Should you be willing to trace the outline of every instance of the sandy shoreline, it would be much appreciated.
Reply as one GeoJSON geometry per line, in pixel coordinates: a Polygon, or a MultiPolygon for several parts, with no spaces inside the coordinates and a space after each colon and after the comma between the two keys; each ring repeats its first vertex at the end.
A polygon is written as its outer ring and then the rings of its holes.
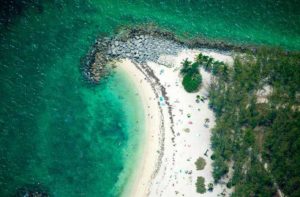
{"type": "Polygon", "coordinates": [[[130,79],[135,85],[139,95],[143,103],[145,116],[145,134],[142,140],[143,142],[135,170],[133,175],[129,178],[129,184],[125,188],[123,192],[122,196],[145,196],[149,193],[148,189],[149,181],[152,177],[153,171],[156,167],[157,162],[160,148],[159,148],[161,132],[162,132],[161,127],[162,122],[161,115],[161,111],[157,103],[157,97],[150,82],[146,78],[147,76],[143,73],[130,60],[126,59],[121,61],[116,64],[118,68],[122,72],[126,73],[130,79]]]}
{"type": "MultiPolygon", "coordinates": [[[[136,167],[122,195],[123,197],[164,196],[200,196],[196,191],[195,183],[198,176],[202,176],[206,179],[206,184],[213,182],[211,161],[210,156],[212,152],[210,148],[210,129],[214,124],[214,117],[213,113],[208,106],[208,101],[196,103],[196,95],[207,96],[207,88],[211,80],[210,74],[202,70],[201,71],[203,78],[203,85],[200,91],[196,93],[188,93],[184,91],[179,74],[180,63],[185,59],[193,60],[200,50],[184,50],[176,56],[161,56],[160,59],[161,64],[150,62],[144,65],[133,64],[128,58],[116,64],[119,70],[126,73],[136,86],[144,106],[145,118],[145,133],[141,150],[136,167]],[[194,163],[200,156],[205,158],[207,164],[203,171],[197,171],[194,163]],[[204,121],[207,117],[210,120],[208,128],[204,126],[204,121]],[[208,149],[208,157],[203,155],[208,149]]],[[[201,52],[214,58],[228,63],[232,63],[232,57],[227,54],[222,54],[218,52],[201,50],[201,52]]],[[[224,191],[229,192],[225,185],[218,184],[214,186],[213,192],[207,192],[201,196],[216,196],[224,191]]]]}

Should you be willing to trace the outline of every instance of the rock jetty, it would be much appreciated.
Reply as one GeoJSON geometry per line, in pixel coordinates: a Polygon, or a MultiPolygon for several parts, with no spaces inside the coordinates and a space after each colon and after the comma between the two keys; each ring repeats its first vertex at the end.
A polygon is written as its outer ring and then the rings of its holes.
{"type": "Polygon", "coordinates": [[[165,34],[138,32],[133,33],[131,32],[126,35],[119,34],[113,38],[106,37],[98,39],[96,41],[92,48],[89,52],[87,56],[83,59],[83,72],[86,78],[92,82],[97,83],[104,76],[108,74],[109,69],[107,65],[114,60],[117,60],[127,58],[136,63],[145,63],[148,61],[158,62],[159,56],[163,54],[170,55],[175,55],[186,47],[182,44],[170,39],[172,37],[166,38],[165,34]]]}
{"type": "Polygon", "coordinates": [[[168,31],[164,31],[156,27],[150,26],[143,26],[141,27],[129,27],[117,32],[114,37],[104,37],[97,39],[87,55],[82,60],[82,68],[84,76],[90,81],[94,83],[99,82],[102,77],[106,76],[109,72],[109,68],[108,64],[114,60],[117,60],[127,58],[136,63],[143,64],[148,61],[152,61],[158,63],[159,56],[164,55],[175,55],[182,50],[186,48],[202,48],[226,51],[236,51],[243,52],[251,50],[251,51],[255,51],[255,47],[245,46],[237,46],[232,44],[216,41],[209,41],[204,39],[198,38],[184,40],[178,38],[172,33],[168,31]]]}

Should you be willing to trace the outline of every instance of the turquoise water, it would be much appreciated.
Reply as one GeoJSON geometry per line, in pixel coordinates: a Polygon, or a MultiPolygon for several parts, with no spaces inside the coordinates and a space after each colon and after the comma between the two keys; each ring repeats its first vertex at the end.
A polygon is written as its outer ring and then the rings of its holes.
{"type": "Polygon", "coordinates": [[[11,91],[6,96],[6,103],[1,111],[1,124],[2,128],[1,139],[1,196],[7,196],[18,187],[28,184],[40,184],[47,187],[53,196],[111,196],[117,194],[120,188],[113,187],[118,182],[118,178],[124,167],[127,158],[131,158],[135,155],[132,149],[136,145],[139,134],[142,130],[141,113],[135,111],[141,108],[140,102],[131,83],[122,74],[115,74],[100,85],[92,87],[82,82],[78,67],[72,65],[73,58],[65,58],[63,62],[53,64],[53,68],[47,69],[47,76],[43,79],[36,79],[31,75],[26,77],[23,73],[13,87],[18,85],[20,89],[11,91]]]}
{"type": "Polygon", "coordinates": [[[1,24],[0,71],[0,129],[0,196],[11,196],[18,188],[28,184],[40,184],[47,188],[53,196],[105,196],[117,196],[127,178],[122,172],[127,169],[126,165],[135,154],[143,119],[136,109],[140,107],[140,102],[135,95],[130,82],[122,74],[116,74],[97,86],[92,86],[85,82],[79,70],[80,60],[98,35],[111,35],[119,25],[137,24],[151,22],[170,29],[182,36],[204,36],[210,39],[218,39],[238,43],[272,45],[294,50],[300,50],[300,20],[299,1],[274,1],[269,0],[235,1],[231,0],[149,1],[122,0],[74,1],[61,0],[42,3],[38,6],[30,6],[20,15],[15,16],[9,26],[1,24]],[[122,173],[122,180],[118,179],[122,173]]]}

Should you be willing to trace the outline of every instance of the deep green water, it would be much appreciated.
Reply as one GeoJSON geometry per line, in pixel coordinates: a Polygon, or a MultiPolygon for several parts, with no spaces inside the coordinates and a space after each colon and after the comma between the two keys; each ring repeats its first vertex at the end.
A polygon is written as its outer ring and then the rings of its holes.
{"type": "Polygon", "coordinates": [[[0,52],[0,129],[0,196],[11,196],[16,189],[25,185],[39,183],[47,188],[53,196],[88,196],[117,196],[122,180],[126,182],[126,175],[118,178],[124,169],[128,169],[125,164],[135,154],[141,128],[143,117],[137,113],[140,103],[126,77],[117,74],[97,86],[88,85],[83,79],[79,70],[80,59],[87,51],[94,39],[99,35],[110,35],[119,25],[138,24],[150,21],[170,29],[183,36],[204,36],[210,39],[218,39],[238,43],[278,46],[293,50],[300,50],[300,6],[297,0],[289,1],[259,0],[243,1],[229,0],[151,1],[116,0],[74,1],[61,0],[41,3],[39,7],[30,6],[21,15],[15,16],[13,22],[7,26],[1,25],[0,52]]]}

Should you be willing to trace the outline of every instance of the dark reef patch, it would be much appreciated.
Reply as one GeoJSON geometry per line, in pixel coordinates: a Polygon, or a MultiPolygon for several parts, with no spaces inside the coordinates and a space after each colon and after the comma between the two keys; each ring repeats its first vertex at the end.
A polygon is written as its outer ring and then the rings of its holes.
{"type": "Polygon", "coordinates": [[[40,184],[28,184],[23,186],[19,188],[18,188],[14,196],[12,197],[50,197],[49,190],[44,186],[40,184]]]}
{"type": "Polygon", "coordinates": [[[31,7],[38,13],[43,13],[44,9],[42,3],[43,2],[32,0],[3,0],[1,1],[0,12],[0,24],[2,24],[5,26],[11,23],[16,16],[21,15],[22,15],[25,10],[30,7],[31,7]]]}

